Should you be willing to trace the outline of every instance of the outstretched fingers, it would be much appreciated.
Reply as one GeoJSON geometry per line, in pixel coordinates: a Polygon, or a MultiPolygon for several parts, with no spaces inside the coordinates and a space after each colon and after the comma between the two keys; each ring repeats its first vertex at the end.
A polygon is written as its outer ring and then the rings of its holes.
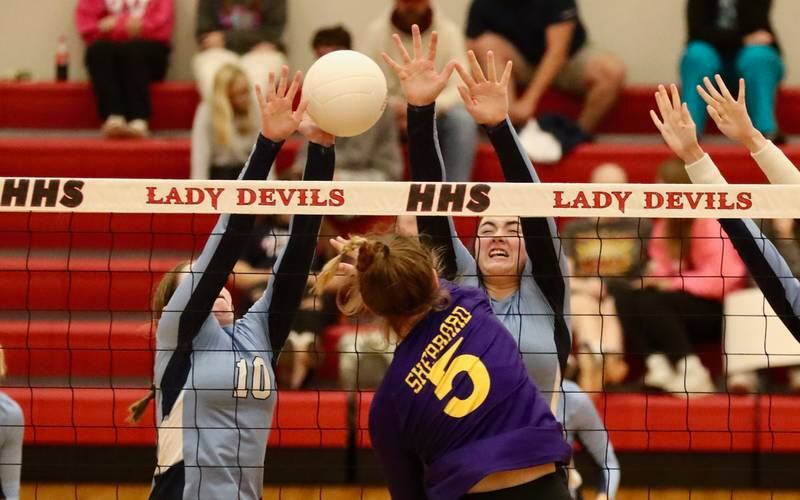
{"type": "Polygon", "coordinates": [[[288,88],[289,73],[288,66],[283,65],[281,69],[281,75],[278,86],[277,95],[280,99],[286,96],[287,86],[288,88]]]}
{"type": "Polygon", "coordinates": [[[469,50],[467,54],[471,73],[475,82],[479,83],[483,83],[488,82],[486,78],[474,52],[475,51],[469,50]]]}
{"type": "Polygon", "coordinates": [[[302,81],[302,73],[298,70],[295,74],[286,96],[289,100],[293,102],[300,88],[302,81]]]}
{"type": "Polygon", "coordinates": [[[421,33],[418,25],[415,23],[412,27],[412,46],[414,59],[417,60],[421,58],[422,52],[422,42],[421,33]]]}
{"type": "Polygon", "coordinates": [[[464,83],[468,87],[472,87],[476,85],[475,81],[472,77],[460,63],[455,63],[455,70],[459,75],[464,83]]]}
{"type": "Polygon", "coordinates": [[[402,67],[402,66],[389,56],[386,52],[382,52],[382,57],[387,64],[388,65],[397,73],[401,72],[403,68],[402,67]]]}
{"type": "Polygon", "coordinates": [[[715,80],[721,92],[725,99],[729,102],[733,102],[737,101],[733,97],[722,78],[719,74],[715,74],[715,80]]]}
{"type": "Polygon", "coordinates": [[[438,33],[435,31],[433,31],[430,38],[427,57],[429,61],[435,61],[437,51],[438,43],[438,33]]]}
{"type": "Polygon", "coordinates": [[[395,44],[403,62],[404,63],[409,63],[412,61],[410,56],[408,52],[403,44],[401,38],[396,32],[392,37],[395,44]]]}
{"type": "Polygon", "coordinates": [[[654,124],[659,131],[659,132],[663,133],[664,126],[663,122],[659,119],[658,115],[655,111],[651,109],[650,112],[650,116],[654,124]]]}
{"type": "Polygon", "coordinates": [[[267,101],[265,97],[264,96],[262,89],[260,85],[256,84],[255,87],[255,91],[258,104],[260,109],[263,110],[267,107],[267,101]]]}
{"type": "Polygon", "coordinates": [[[306,100],[302,100],[293,114],[293,120],[298,124],[304,119],[309,103],[310,102],[306,100]]]}
{"type": "Polygon", "coordinates": [[[724,98],[718,91],[714,85],[708,77],[704,77],[703,82],[708,93],[713,99],[721,102],[725,100],[724,98]]]}
{"type": "Polygon", "coordinates": [[[471,110],[474,105],[474,102],[468,89],[465,85],[458,85],[457,87],[458,91],[467,110],[471,110]]]}
{"type": "Polygon", "coordinates": [[[500,85],[506,86],[509,84],[512,73],[513,64],[510,59],[506,64],[501,78],[500,85]]]}
{"type": "Polygon", "coordinates": [[[489,50],[487,53],[487,76],[489,81],[493,83],[498,81],[497,78],[497,73],[495,63],[495,57],[493,51],[489,50]]]}
{"type": "Polygon", "coordinates": [[[739,81],[738,97],[737,102],[740,104],[745,104],[746,102],[746,87],[744,78],[740,78],[739,81]]]}

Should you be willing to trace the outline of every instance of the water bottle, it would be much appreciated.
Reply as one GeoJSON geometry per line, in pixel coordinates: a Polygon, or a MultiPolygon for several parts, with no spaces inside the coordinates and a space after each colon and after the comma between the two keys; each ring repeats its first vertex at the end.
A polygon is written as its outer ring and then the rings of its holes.
{"type": "Polygon", "coordinates": [[[56,75],[56,81],[60,82],[64,82],[68,80],[69,58],[69,53],[66,41],[66,37],[63,35],[59,37],[57,48],[55,55],[56,75]]]}

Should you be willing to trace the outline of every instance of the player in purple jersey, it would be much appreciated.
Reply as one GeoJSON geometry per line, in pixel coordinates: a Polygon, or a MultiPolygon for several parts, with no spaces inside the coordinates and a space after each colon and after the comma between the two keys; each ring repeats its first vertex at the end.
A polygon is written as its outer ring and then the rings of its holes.
{"type": "Polygon", "coordinates": [[[325,289],[338,273],[337,302],[342,312],[352,315],[365,310],[381,318],[398,343],[393,359],[372,401],[369,420],[370,437],[386,473],[393,499],[523,498],[556,500],[570,498],[562,466],[570,461],[571,449],[564,439],[562,429],[528,376],[513,338],[494,314],[487,297],[480,289],[460,286],[438,278],[437,257],[414,237],[387,235],[338,241],[341,255],[327,263],[317,281],[318,290],[325,289]],[[342,263],[343,254],[354,260],[355,264],[342,263]]]}
{"type": "MultiPolygon", "coordinates": [[[[561,376],[571,349],[571,336],[567,320],[569,316],[569,300],[566,264],[553,217],[482,217],[479,223],[474,255],[461,243],[451,218],[446,216],[417,216],[419,232],[429,237],[433,246],[442,251],[443,276],[464,285],[479,287],[489,296],[493,310],[517,341],[529,375],[555,412],[559,397],[561,376]]],[[[398,61],[384,53],[383,58],[397,74],[408,104],[408,147],[410,171],[413,182],[444,182],[444,164],[439,150],[435,120],[435,101],[451,76],[453,69],[457,69],[464,83],[459,88],[467,110],[484,129],[497,155],[507,182],[526,183],[539,182],[538,176],[520,144],[508,116],[508,88],[512,65],[508,63],[499,79],[492,52],[487,53],[487,73],[483,72],[474,53],[468,52],[469,72],[452,61],[439,72],[434,64],[438,37],[433,32],[428,48],[424,50],[418,27],[413,27],[413,45],[411,55],[396,36],[398,61]]]]}

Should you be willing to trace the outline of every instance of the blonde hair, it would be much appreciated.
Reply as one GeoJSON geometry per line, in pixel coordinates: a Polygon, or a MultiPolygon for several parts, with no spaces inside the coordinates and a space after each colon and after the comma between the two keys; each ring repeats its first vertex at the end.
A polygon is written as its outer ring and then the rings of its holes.
{"type": "Polygon", "coordinates": [[[423,246],[416,237],[404,236],[390,233],[376,236],[352,236],[337,256],[326,264],[318,277],[315,288],[318,294],[325,289],[340,272],[344,257],[357,252],[355,265],[344,278],[344,284],[338,288],[336,300],[338,308],[346,315],[355,315],[366,309],[377,315],[393,328],[408,318],[432,310],[442,310],[449,302],[449,294],[436,283],[436,274],[440,268],[438,256],[431,250],[423,246]]]}
{"type": "MultiPolygon", "coordinates": [[[[186,268],[190,266],[190,261],[183,261],[176,264],[164,274],[155,289],[151,301],[151,309],[155,327],[160,318],[164,309],[174,293],[180,281],[180,276],[186,272],[186,268]]],[[[140,421],[151,400],[155,398],[155,385],[152,385],[147,395],[138,400],[129,406],[129,412],[126,421],[131,424],[135,424],[140,421]]]]}
{"type": "Polygon", "coordinates": [[[232,83],[238,78],[243,78],[247,81],[247,76],[241,68],[233,64],[226,64],[217,71],[214,77],[211,98],[211,107],[212,127],[214,144],[218,147],[225,148],[231,147],[235,132],[245,135],[252,131],[254,110],[252,105],[248,106],[247,113],[236,113],[231,104],[229,94],[229,89],[232,83]]]}

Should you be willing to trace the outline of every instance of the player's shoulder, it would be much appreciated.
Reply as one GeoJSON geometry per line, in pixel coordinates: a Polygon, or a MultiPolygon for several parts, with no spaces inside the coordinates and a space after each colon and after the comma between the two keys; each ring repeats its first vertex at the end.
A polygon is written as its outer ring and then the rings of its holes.
{"type": "Polygon", "coordinates": [[[459,284],[445,280],[440,280],[441,285],[446,288],[450,296],[450,306],[453,307],[459,305],[468,309],[483,307],[491,307],[485,292],[481,289],[477,287],[464,284],[459,284]]]}
{"type": "Polygon", "coordinates": [[[0,413],[5,424],[6,423],[16,423],[21,424],[24,419],[21,406],[12,398],[8,395],[0,391],[0,413]]]}

